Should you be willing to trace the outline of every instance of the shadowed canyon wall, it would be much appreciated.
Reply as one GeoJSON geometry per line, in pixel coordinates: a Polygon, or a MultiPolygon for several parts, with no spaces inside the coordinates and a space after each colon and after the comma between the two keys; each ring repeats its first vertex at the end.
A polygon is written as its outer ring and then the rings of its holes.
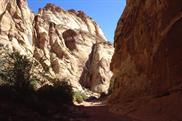
{"type": "Polygon", "coordinates": [[[113,78],[114,82],[113,93],[110,98],[109,103],[113,111],[120,113],[120,114],[130,116],[136,119],[144,121],[177,121],[182,120],[182,91],[182,58],[181,54],[182,50],[182,0],[127,0],[127,4],[125,9],[118,23],[117,28],[115,32],[115,39],[114,43],[115,51],[112,60],[111,65],[111,69],[113,72],[113,78]]]}

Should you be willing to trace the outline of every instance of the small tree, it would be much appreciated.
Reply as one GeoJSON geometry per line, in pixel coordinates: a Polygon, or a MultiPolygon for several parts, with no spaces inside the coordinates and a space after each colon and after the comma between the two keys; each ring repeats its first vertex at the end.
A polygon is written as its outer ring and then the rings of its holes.
{"type": "Polygon", "coordinates": [[[56,82],[54,84],[54,88],[53,92],[55,95],[53,96],[58,97],[60,97],[62,101],[68,103],[72,103],[73,101],[73,90],[71,84],[69,84],[69,82],[65,80],[64,81],[56,82]]]}
{"type": "Polygon", "coordinates": [[[51,85],[45,85],[38,90],[38,92],[39,96],[44,98],[45,99],[50,101],[54,101],[66,104],[71,104],[73,101],[73,91],[72,87],[67,81],[63,80],[64,81],[59,81],[53,83],[55,84],[51,85]]]}
{"type": "Polygon", "coordinates": [[[31,72],[33,68],[36,64],[34,60],[24,55],[22,55],[18,52],[13,52],[9,54],[8,53],[6,57],[5,56],[6,60],[7,61],[3,71],[3,73],[1,73],[1,76],[11,85],[18,91],[24,90],[24,91],[29,89],[32,88],[30,83],[31,79],[31,72]]]}

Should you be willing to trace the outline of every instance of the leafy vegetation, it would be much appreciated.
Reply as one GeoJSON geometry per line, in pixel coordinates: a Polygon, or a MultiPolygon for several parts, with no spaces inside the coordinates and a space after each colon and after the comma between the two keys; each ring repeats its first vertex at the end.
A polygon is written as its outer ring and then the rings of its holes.
{"type": "Polygon", "coordinates": [[[75,91],[73,94],[73,101],[76,102],[81,103],[85,100],[89,98],[82,92],[80,91],[75,91]]]}
{"type": "Polygon", "coordinates": [[[18,52],[14,52],[9,54],[9,53],[5,56],[6,62],[3,69],[1,70],[1,74],[0,74],[3,79],[7,81],[8,85],[9,84],[17,90],[15,91],[27,91],[32,89],[32,87],[31,83],[32,79],[31,80],[32,75],[31,72],[34,67],[35,65],[36,67],[36,63],[33,59],[26,57],[28,56],[22,55],[18,52]]]}
{"type": "Polygon", "coordinates": [[[46,85],[41,88],[38,90],[38,94],[42,97],[49,100],[50,99],[56,101],[60,101],[66,104],[69,104],[75,102],[81,103],[88,98],[83,92],[79,91],[74,91],[73,88],[69,82],[70,81],[65,80],[63,81],[58,81],[53,84],[55,85],[46,85]]]}
{"type": "Polygon", "coordinates": [[[17,52],[14,52],[9,54],[9,53],[4,56],[0,58],[0,79],[7,83],[0,84],[0,96],[2,107],[1,112],[2,110],[2,116],[0,116],[0,120],[9,120],[10,116],[14,120],[20,120],[25,118],[29,121],[35,120],[36,116],[37,121],[44,120],[54,120],[56,121],[61,120],[66,121],[70,118],[74,118],[76,117],[71,117],[72,115],[74,105],[72,105],[73,101],[76,101],[80,103],[87,97],[81,92],[77,91],[73,91],[73,88],[67,79],[62,81],[58,79],[53,79],[51,80],[45,76],[44,72],[41,72],[42,74],[40,77],[35,74],[35,69],[39,68],[40,65],[37,66],[37,62],[30,58],[17,52]],[[40,87],[43,83],[39,81],[42,76],[53,83],[46,84],[42,87],[40,87]],[[58,111],[59,113],[58,117],[52,114],[57,114],[58,111]],[[39,88],[35,88],[38,84],[39,88]],[[12,117],[12,114],[17,114],[12,117]],[[6,104],[6,106],[3,105],[6,104]]]}
{"type": "Polygon", "coordinates": [[[55,97],[60,97],[64,102],[68,102],[69,103],[73,102],[73,97],[72,99],[73,95],[73,90],[71,84],[70,85],[68,81],[58,81],[58,82],[54,84],[54,88],[53,92],[55,95],[55,97]]]}
{"type": "Polygon", "coordinates": [[[76,102],[80,103],[87,99],[87,97],[83,92],[79,91],[73,91],[73,87],[71,85],[68,80],[64,79],[66,80],[60,81],[59,79],[55,79],[53,85],[45,85],[38,90],[37,91],[36,93],[35,88],[37,84],[40,80],[35,76],[33,76],[33,68],[34,70],[37,64],[34,60],[24,55],[22,55],[18,52],[14,52],[6,55],[6,63],[8,63],[7,65],[3,66],[4,68],[0,70],[0,75],[3,79],[7,81],[7,84],[9,84],[8,88],[11,88],[16,91],[16,93],[20,94],[23,99],[26,94],[25,93],[29,92],[29,96],[31,96],[30,93],[33,94],[34,97],[40,97],[45,99],[48,100],[60,101],[64,103],[71,103],[75,101],[76,102]]]}

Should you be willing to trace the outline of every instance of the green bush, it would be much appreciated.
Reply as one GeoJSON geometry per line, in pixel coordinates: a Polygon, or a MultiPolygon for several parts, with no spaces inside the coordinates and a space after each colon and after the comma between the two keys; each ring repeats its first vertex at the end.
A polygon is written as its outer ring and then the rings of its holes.
{"type": "Polygon", "coordinates": [[[72,103],[73,101],[73,91],[72,87],[69,83],[68,81],[57,81],[59,82],[55,82],[53,88],[53,92],[54,96],[58,98],[62,101],[66,103],[72,103]]]}
{"type": "Polygon", "coordinates": [[[33,90],[37,90],[37,85],[39,84],[40,80],[36,78],[32,78],[31,80],[30,78],[30,86],[33,90]]]}
{"type": "MultiPolygon", "coordinates": [[[[33,93],[35,92],[35,88],[39,82],[39,78],[38,80],[37,77],[34,77],[33,74],[35,67],[37,64],[34,60],[24,55],[22,55],[18,52],[14,52],[6,55],[6,62],[7,66],[4,68],[0,70],[0,76],[6,80],[8,85],[9,83],[12,89],[16,91],[16,93],[22,96],[22,97],[26,95],[29,96],[29,94],[33,93]]],[[[87,99],[86,95],[85,95],[81,92],[80,91],[74,92],[70,83],[69,84],[69,80],[65,79],[64,81],[60,81],[59,79],[55,79],[53,85],[46,85],[40,89],[38,91],[38,95],[42,97],[51,101],[60,101],[66,103],[71,103],[74,101],[81,103],[83,100],[87,99]]]]}
{"type": "Polygon", "coordinates": [[[53,85],[45,85],[39,89],[37,91],[38,96],[45,100],[50,101],[53,103],[71,104],[73,103],[73,92],[72,87],[69,83],[68,81],[59,81],[59,79],[56,83],[55,81],[53,85]]]}
{"type": "Polygon", "coordinates": [[[62,81],[57,80],[57,82],[56,80],[52,86],[50,85],[46,85],[40,89],[39,90],[39,95],[40,93],[43,97],[48,98],[52,99],[50,100],[59,101],[65,103],[71,103],[76,102],[81,103],[88,98],[87,97],[84,93],[83,93],[80,91],[73,91],[73,87],[71,85],[68,80],[62,81]]]}
{"type": "Polygon", "coordinates": [[[7,53],[5,58],[6,62],[6,67],[5,65],[2,71],[1,76],[3,79],[7,81],[7,83],[14,87],[16,91],[22,92],[23,91],[27,91],[33,89],[31,83],[30,85],[31,79],[31,71],[36,64],[32,59],[27,57],[28,56],[22,55],[18,52],[14,51],[16,52],[8,53],[7,53]]]}
{"type": "Polygon", "coordinates": [[[88,98],[85,94],[80,91],[77,91],[73,93],[73,101],[76,102],[81,103],[88,98]]]}

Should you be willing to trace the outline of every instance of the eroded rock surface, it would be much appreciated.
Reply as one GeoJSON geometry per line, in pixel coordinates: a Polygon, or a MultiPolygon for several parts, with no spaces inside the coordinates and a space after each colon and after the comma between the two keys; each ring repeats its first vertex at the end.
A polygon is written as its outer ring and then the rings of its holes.
{"type": "Polygon", "coordinates": [[[138,119],[144,121],[168,121],[172,120],[177,121],[182,120],[182,97],[181,93],[182,89],[182,64],[181,62],[182,58],[181,54],[182,50],[181,32],[182,34],[182,0],[176,0],[173,1],[169,0],[127,0],[127,5],[124,12],[119,21],[117,27],[115,34],[115,43],[114,41],[115,52],[113,58],[112,57],[111,69],[113,72],[114,86],[113,93],[110,99],[109,104],[111,104],[113,110],[124,115],[132,116],[133,118],[138,119]]]}
{"type": "Polygon", "coordinates": [[[110,81],[112,76],[112,72],[110,70],[110,64],[114,49],[113,48],[111,44],[104,42],[100,43],[98,43],[94,45],[91,53],[89,57],[89,59],[86,63],[86,65],[83,72],[80,80],[83,86],[84,85],[86,87],[91,89],[92,91],[100,93],[108,93],[108,90],[110,85],[110,81]]]}
{"type": "Polygon", "coordinates": [[[11,0],[13,1],[7,0],[1,0],[0,3],[0,41],[1,47],[4,46],[4,47],[6,46],[12,50],[14,49],[17,50],[21,51],[21,53],[28,53],[32,52],[32,45],[31,47],[32,39],[32,28],[33,30],[32,24],[34,16],[35,15],[31,13],[27,6],[27,5],[26,1],[22,0],[11,0]]]}
{"type": "MultiPolygon", "coordinates": [[[[60,79],[61,80],[66,79],[71,80],[72,85],[77,88],[81,89],[80,80],[86,66],[86,62],[91,61],[93,65],[92,70],[96,72],[92,74],[100,75],[93,78],[99,80],[104,80],[108,83],[103,83],[107,85],[109,84],[109,78],[111,77],[111,73],[109,69],[109,64],[111,57],[113,53],[113,49],[112,45],[107,44],[107,40],[104,35],[100,28],[92,18],[88,17],[85,13],[81,11],[69,10],[67,11],[63,9],[52,4],[48,4],[43,8],[39,9],[38,14],[35,14],[30,11],[27,5],[27,0],[3,0],[0,2],[1,6],[0,11],[0,40],[1,48],[5,47],[10,49],[12,51],[19,51],[20,53],[34,57],[39,63],[48,75],[51,75],[51,77],[60,79]],[[97,46],[102,46],[100,50],[95,52],[99,54],[103,52],[104,53],[104,57],[97,59],[91,58],[92,60],[88,57],[92,54],[95,44],[97,46]],[[101,69],[103,74],[97,74],[97,71],[101,69]],[[103,65],[102,64],[98,65],[96,61],[102,61],[103,65]]],[[[93,91],[100,92],[107,91],[104,89],[93,89],[93,91]]],[[[89,84],[93,80],[88,80],[87,80],[89,84]]]]}

